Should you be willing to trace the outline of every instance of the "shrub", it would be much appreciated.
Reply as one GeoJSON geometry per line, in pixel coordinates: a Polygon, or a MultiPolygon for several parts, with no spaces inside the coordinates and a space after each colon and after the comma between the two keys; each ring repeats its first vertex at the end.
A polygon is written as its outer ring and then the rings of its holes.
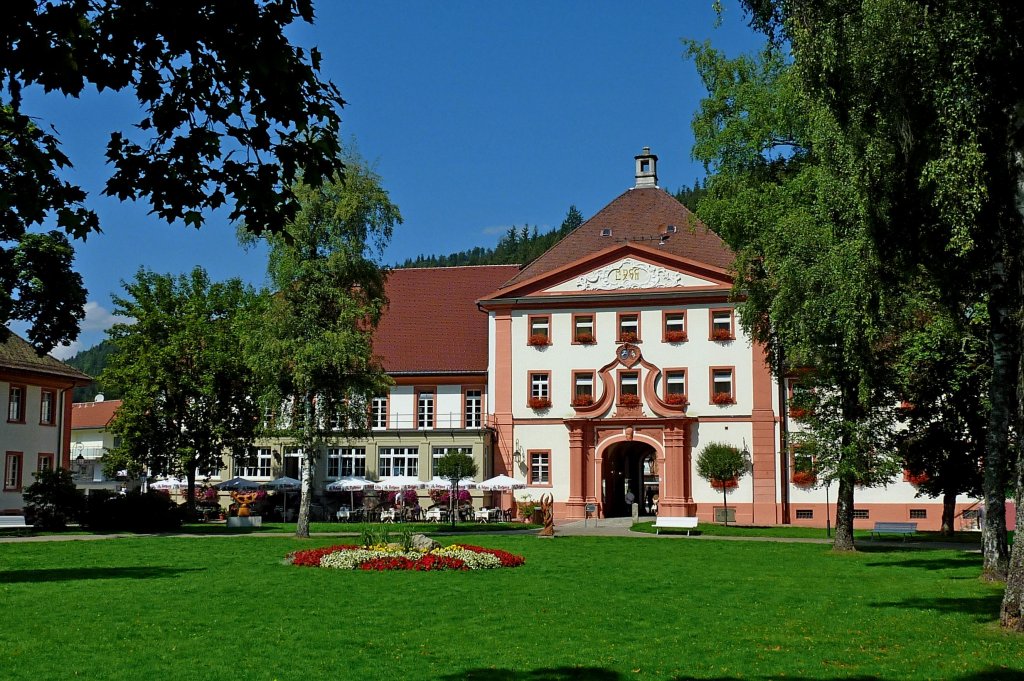
{"type": "Polygon", "coordinates": [[[116,494],[105,490],[91,493],[87,500],[84,524],[94,530],[103,531],[159,532],[180,529],[185,511],[184,507],[177,507],[164,495],[152,492],[130,492],[126,494],[116,494]]]}
{"type": "Polygon", "coordinates": [[[67,525],[79,521],[84,507],[85,499],[81,491],[76,488],[70,471],[61,468],[35,473],[36,481],[26,488],[23,496],[26,522],[42,530],[55,531],[66,529],[67,525]]]}

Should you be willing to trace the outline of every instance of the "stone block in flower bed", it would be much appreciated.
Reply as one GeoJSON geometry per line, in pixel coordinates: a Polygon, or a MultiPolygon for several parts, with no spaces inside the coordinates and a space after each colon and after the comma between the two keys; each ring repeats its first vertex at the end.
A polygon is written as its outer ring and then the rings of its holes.
{"type": "Polygon", "coordinates": [[[461,571],[521,566],[526,562],[522,556],[499,550],[464,544],[456,544],[429,549],[418,549],[410,547],[407,551],[395,544],[370,546],[340,545],[316,549],[297,551],[288,555],[285,562],[295,565],[351,570],[380,571],[400,570],[421,571],[456,570],[461,571]]]}

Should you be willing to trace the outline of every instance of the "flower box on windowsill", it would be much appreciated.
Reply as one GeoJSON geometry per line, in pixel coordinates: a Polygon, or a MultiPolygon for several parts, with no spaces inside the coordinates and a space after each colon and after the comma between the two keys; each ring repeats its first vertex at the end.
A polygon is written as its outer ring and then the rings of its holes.
{"type": "Polygon", "coordinates": [[[665,396],[664,401],[666,404],[674,406],[682,406],[687,404],[687,400],[686,395],[682,394],[674,393],[665,396]]]}
{"type": "Polygon", "coordinates": [[[904,473],[904,481],[908,482],[914,486],[918,486],[928,481],[929,477],[927,473],[915,474],[905,470],[904,473]]]}
{"type": "Polygon", "coordinates": [[[811,486],[817,483],[817,479],[816,474],[810,471],[795,471],[792,475],[792,483],[799,486],[811,486]]]}
{"type": "Polygon", "coordinates": [[[573,398],[572,405],[574,407],[589,407],[594,404],[594,400],[592,396],[588,395],[578,395],[573,398]]]}
{"type": "Polygon", "coordinates": [[[732,395],[728,393],[717,393],[712,396],[712,402],[716,405],[722,406],[731,405],[735,403],[735,401],[732,395]]]}
{"type": "Polygon", "coordinates": [[[575,337],[575,342],[579,344],[591,344],[595,343],[595,339],[593,333],[577,333],[575,337]]]}
{"type": "Polygon", "coordinates": [[[727,480],[711,480],[711,486],[715,489],[719,490],[726,489],[733,489],[738,487],[738,481],[735,477],[727,480]]]}
{"type": "Polygon", "coordinates": [[[795,407],[791,407],[789,412],[791,418],[798,420],[805,418],[809,414],[809,410],[804,408],[795,407]]]}
{"type": "Polygon", "coordinates": [[[726,329],[713,329],[711,336],[712,341],[730,341],[735,339],[731,331],[726,329]]]}
{"type": "Polygon", "coordinates": [[[634,343],[638,341],[638,337],[637,333],[633,332],[622,332],[619,339],[620,343],[634,343]]]}
{"type": "Polygon", "coordinates": [[[530,397],[528,404],[530,408],[537,410],[547,409],[551,407],[551,402],[549,398],[535,397],[530,397]]]}
{"type": "Polygon", "coordinates": [[[642,404],[639,396],[630,394],[625,394],[620,396],[619,405],[623,407],[638,407],[642,404]]]}
{"type": "Polygon", "coordinates": [[[532,334],[528,340],[528,345],[535,346],[547,346],[551,344],[549,336],[545,334],[532,334]]]}
{"type": "Polygon", "coordinates": [[[687,335],[685,331],[665,331],[665,342],[672,343],[684,342],[688,340],[687,335]]]}

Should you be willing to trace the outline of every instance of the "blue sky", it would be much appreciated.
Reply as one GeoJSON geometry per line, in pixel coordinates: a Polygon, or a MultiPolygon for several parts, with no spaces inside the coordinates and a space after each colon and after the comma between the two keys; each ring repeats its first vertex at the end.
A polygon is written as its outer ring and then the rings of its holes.
{"type": "MultiPolygon", "coordinates": [[[[542,231],[558,226],[573,203],[587,218],[633,184],[633,158],[646,144],[659,156],[659,183],[672,191],[704,175],[702,167],[691,160],[691,119],[704,92],[693,65],[682,58],[681,38],[708,39],[731,55],[758,50],[762,40],[750,30],[736,2],[726,2],[720,28],[710,0],[472,2],[460,0],[432,3],[407,1],[319,1],[316,24],[291,31],[294,42],[322,50],[324,75],[337,84],[348,103],[342,113],[344,134],[375,167],[404,218],[383,258],[388,265],[421,254],[439,254],[494,244],[510,225],[537,225],[542,231]]],[[[131,97],[91,93],[78,100],[35,94],[27,99],[27,112],[53,122],[76,168],[68,175],[85,186],[105,230],[77,246],[76,266],[89,290],[87,316],[78,344],[53,351],[61,358],[100,342],[111,321],[112,297],[140,267],[177,275],[201,264],[215,280],[237,276],[257,286],[265,283],[263,253],[240,250],[224,214],[213,214],[201,230],[163,223],[147,214],[146,204],[122,204],[99,195],[106,176],[102,155],[110,130],[127,127],[140,117],[131,97]]]]}

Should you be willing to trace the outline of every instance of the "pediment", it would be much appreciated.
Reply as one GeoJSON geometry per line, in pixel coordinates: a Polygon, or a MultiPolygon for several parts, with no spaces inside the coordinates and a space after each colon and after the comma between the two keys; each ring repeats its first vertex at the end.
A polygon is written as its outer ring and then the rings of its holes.
{"type": "Polygon", "coordinates": [[[546,294],[603,291],[618,291],[659,289],[712,288],[722,286],[722,282],[699,276],[682,268],[669,267],[649,262],[633,257],[624,257],[609,263],[575,275],[542,290],[546,294]]]}

